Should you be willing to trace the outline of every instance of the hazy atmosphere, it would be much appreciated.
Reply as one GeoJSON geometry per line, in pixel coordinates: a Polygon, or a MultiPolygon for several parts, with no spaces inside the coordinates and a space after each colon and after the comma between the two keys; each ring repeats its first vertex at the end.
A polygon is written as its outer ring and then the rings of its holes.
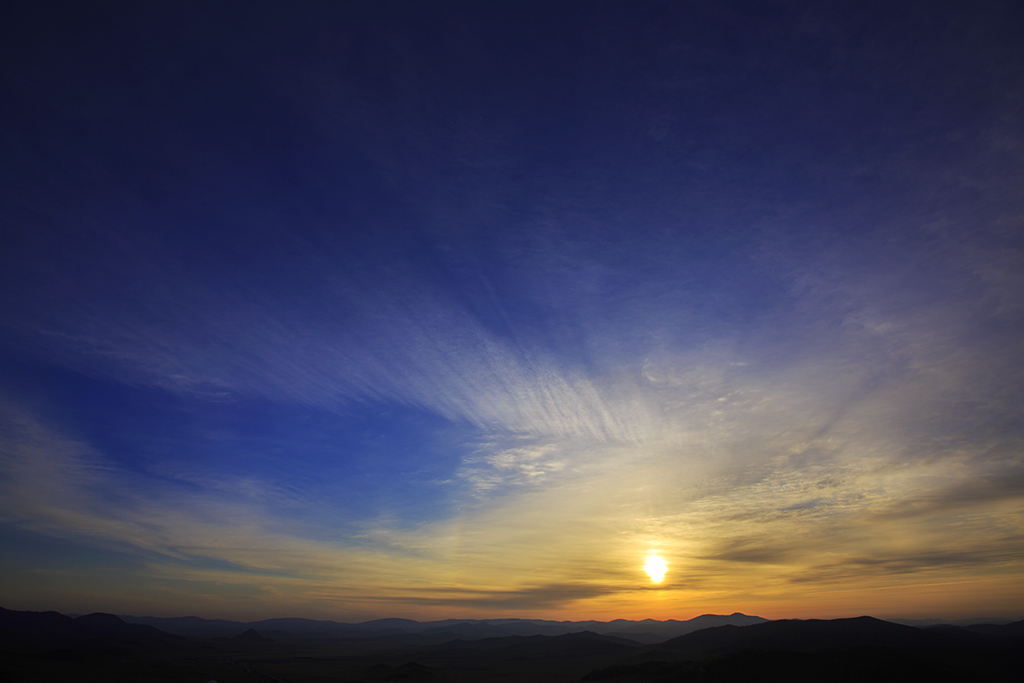
{"type": "Polygon", "coordinates": [[[706,612],[785,617],[1021,618],[1024,599],[1024,4],[993,2],[164,2],[14,3],[1,19],[0,216],[0,607],[252,620],[286,616],[355,621],[378,618],[686,619],[706,612]]]}

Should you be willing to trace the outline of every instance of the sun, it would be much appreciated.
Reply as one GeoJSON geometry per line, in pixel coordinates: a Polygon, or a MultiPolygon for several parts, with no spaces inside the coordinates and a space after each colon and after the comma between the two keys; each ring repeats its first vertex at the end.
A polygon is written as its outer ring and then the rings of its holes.
{"type": "Polygon", "coordinates": [[[654,554],[650,554],[647,559],[644,568],[653,583],[662,583],[667,570],[667,564],[661,556],[654,554]]]}

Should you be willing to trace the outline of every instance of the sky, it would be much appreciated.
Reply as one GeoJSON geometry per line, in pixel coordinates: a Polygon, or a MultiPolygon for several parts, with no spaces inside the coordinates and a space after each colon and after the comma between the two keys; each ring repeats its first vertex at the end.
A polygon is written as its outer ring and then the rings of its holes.
{"type": "Polygon", "coordinates": [[[1020,2],[760,2],[167,2],[19,3],[0,22],[0,605],[9,609],[254,619],[286,616],[355,621],[381,617],[435,618],[664,619],[738,611],[767,617],[1024,617],[1024,21],[1020,2]],[[651,559],[665,570],[659,583],[644,570],[651,559]]]}

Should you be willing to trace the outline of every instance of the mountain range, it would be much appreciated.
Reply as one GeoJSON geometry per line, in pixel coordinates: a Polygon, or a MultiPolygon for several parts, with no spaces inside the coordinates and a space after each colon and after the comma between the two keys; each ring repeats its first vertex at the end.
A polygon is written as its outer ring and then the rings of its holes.
{"type": "Polygon", "coordinates": [[[402,619],[384,619],[354,624],[302,619],[272,619],[248,623],[197,618],[119,617],[105,612],[73,617],[54,612],[20,612],[0,608],[0,680],[13,683],[47,680],[106,681],[144,681],[215,680],[221,683],[254,683],[258,681],[374,683],[397,680],[461,683],[514,681],[640,683],[770,680],[803,681],[1019,681],[1020,652],[1024,652],[1024,620],[1005,624],[944,625],[922,628],[866,617],[826,620],[769,620],[744,614],[704,615],[688,620],[555,621],[522,619],[447,620],[424,622],[402,619]]]}
{"type": "Polygon", "coordinates": [[[703,615],[687,620],[658,620],[564,621],[529,619],[452,619],[422,622],[406,619],[392,618],[353,623],[293,618],[279,618],[250,622],[204,619],[196,617],[163,618],[121,615],[121,619],[127,623],[147,625],[175,635],[194,637],[232,637],[250,628],[268,637],[297,637],[360,638],[415,634],[432,638],[446,637],[471,640],[496,637],[541,635],[552,636],[589,631],[600,634],[618,636],[642,643],[655,643],[713,626],[731,625],[742,626],[765,622],[764,618],[737,613],[729,615],[703,615]]]}

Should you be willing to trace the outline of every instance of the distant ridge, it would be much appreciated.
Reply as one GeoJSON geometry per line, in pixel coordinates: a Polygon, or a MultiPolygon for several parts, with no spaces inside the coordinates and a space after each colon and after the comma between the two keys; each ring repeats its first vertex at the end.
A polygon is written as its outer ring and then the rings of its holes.
{"type": "Polygon", "coordinates": [[[232,637],[251,627],[249,623],[218,619],[207,619],[193,616],[164,618],[160,617],[138,617],[127,615],[119,615],[121,619],[128,623],[141,624],[152,626],[166,632],[181,636],[198,637],[232,637]]]}
{"type": "Polygon", "coordinates": [[[916,650],[940,648],[947,640],[938,633],[864,616],[855,618],[828,620],[780,620],[740,627],[728,625],[700,630],[662,643],[660,649],[701,656],[749,650],[766,651],[816,652],[864,647],[897,647],[901,649],[916,650]]]}
{"type": "Polygon", "coordinates": [[[42,639],[56,647],[101,640],[143,644],[165,643],[180,640],[180,637],[162,631],[149,625],[128,623],[113,614],[95,613],[74,618],[55,612],[12,611],[0,607],[0,637],[6,644],[38,643],[42,639]]]}
{"type": "Polygon", "coordinates": [[[736,612],[730,615],[722,615],[706,614],[684,621],[671,620],[663,621],[646,620],[616,631],[616,634],[650,644],[661,642],[667,639],[681,636],[707,628],[727,625],[736,626],[745,626],[768,622],[764,618],[744,614],[736,612]]]}
{"type": "Polygon", "coordinates": [[[849,619],[768,621],[748,615],[704,615],[690,620],[582,622],[513,619],[436,621],[380,620],[358,624],[285,618],[253,622],[298,634],[271,641],[265,631],[237,622],[185,618],[154,621],[208,629],[234,625],[231,634],[186,638],[170,635],[148,624],[132,624],[112,614],[96,613],[73,618],[54,612],[22,612],[0,609],[0,643],[5,649],[3,680],[106,680],[110,670],[133,671],[134,680],[234,680],[241,671],[269,679],[298,681],[315,668],[327,665],[338,679],[364,682],[474,680],[600,681],[604,683],[663,683],[687,681],[786,681],[790,683],[859,683],[870,680],[885,683],[925,680],[934,683],[977,681],[1015,683],[1020,680],[1020,652],[1024,652],[1024,623],[917,628],[866,617],[849,619]],[[698,629],[653,645],[640,642],[660,629],[698,629]],[[264,649],[274,654],[274,676],[262,670],[264,649]],[[547,633],[499,635],[533,629],[547,633]],[[462,678],[468,670],[477,678],[462,678]]]}
{"type": "Polygon", "coordinates": [[[604,635],[615,635],[646,644],[651,644],[713,626],[731,625],[742,626],[767,622],[764,618],[737,613],[729,615],[706,614],[687,620],[629,620],[619,619],[606,622],[596,621],[560,621],[524,619],[450,619],[424,622],[395,618],[352,623],[294,618],[279,618],[248,622],[203,619],[198,617],[179,617],[175,618],[120,616],[126,622],[151,626],[176,635],[194,637],[233,637],[251,628],[264,636],[277,638],[298,637],[366,638],[407,634],[433,638],[475,640],[492,637],[545,635],[552,636],[589,631],[604,635]]]}
{"type": "Polygon", "coordinates": [[[581,679],[585,682],[620,683],[694,681],[786,681],[790,683],[840,683],[926,681],[930,683],[960,683],[964,681],[1020,681],[1020,652],[1024,651],[1024,624],[931,627],[924,629],[866,617],[828,620],[779,620],[744,626],[725,625],[704,629],[664,642],[610,666],[595,669],[581,679]]]}
{"type": "Polygon", "coordinates": [[[885,619],[888,621],[904,625],[919,627],[944,626],[970,626],[982,624],[987,625],[1003,625],[1022,620],[1018,618],[979,617],[955,620],[931,619],[905,619],[899,618],[885,619]]]}

